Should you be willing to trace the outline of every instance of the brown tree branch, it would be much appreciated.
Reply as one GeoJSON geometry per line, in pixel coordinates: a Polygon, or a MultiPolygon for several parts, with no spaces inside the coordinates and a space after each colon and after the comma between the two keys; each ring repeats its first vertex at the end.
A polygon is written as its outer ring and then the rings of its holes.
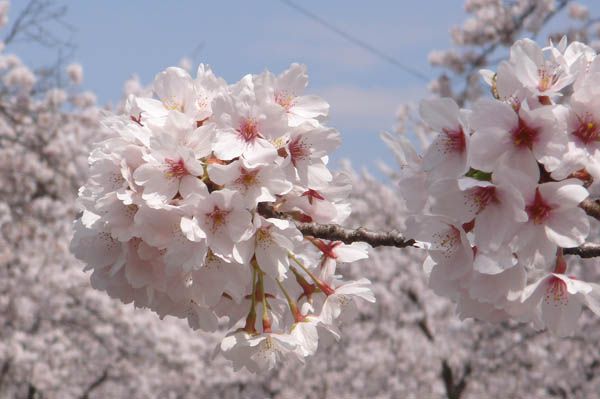
{"type": "Polygon", "coordinates": [[[596,200],[588,198],[581,202],[579,206],[590,216],[598,220],[600,220],[600,203],[596,200]]]}
{"type": "Polygon", "coordinates": [[[87,387],[83,393],[80,398],[83,399],[89,399],[89,394],[101,385],[107,380],[108,376],[108,367],[103,370],[103,371],[101,375],[97,378],[87,387]]]}
{"type": "Polygon", "coordinates": [[[567,248],[563,249],[563,254],[576,255],[582,258],[587,258],[600,257],[600,244],[592,243],[585,243],[579,247],[571,248],[567,248]]]}
{"type": "Polygon", "coordinates": [[[415,242],[414,240],[406,238],[396,231],[386,232],[376,232],[368,230],[362,227],[354,230],[345,228],[338,225],[332,224],[302,223],[297,222],[296,225],[301,232],[305,235],[312,236],[318,238],[336,241],[341,241],[347,244],[355,242],[365,242],[374,247],[385,246],[390,246],[402,248],[414,246],[415,242]]]}
{"type": "MultiPolygon", "coordinates": [[[[350,244],[354,242],[365,242],[374,247],[385,246],[389,246],[401,248],[415,246],[415,241],[412,239],[407,239],[396,230],[389,232],[376,232],[364,228],[350,229],[334,224],[324,224],[300,222],[296,221],[296,227],[306,236],[335,241],[341,241],[346,244],[350,244]]],[[[269,218],[290,219],[289,215],[275,211],[272,207],[263,203],[258,205],[258,213],[264,217],[269,218]]]]}
{"type": "Polygon", "coordinates": [[[465,364],[462,375],[457,382],[451,367],[447,360],[443,358],[442,363],[442,369],[440,374],[442,378],[446,390],[446,394],[448,399],[460,399],[466,387],[468,378],[472,372],[472,368],[469,361],[465,364]]]}

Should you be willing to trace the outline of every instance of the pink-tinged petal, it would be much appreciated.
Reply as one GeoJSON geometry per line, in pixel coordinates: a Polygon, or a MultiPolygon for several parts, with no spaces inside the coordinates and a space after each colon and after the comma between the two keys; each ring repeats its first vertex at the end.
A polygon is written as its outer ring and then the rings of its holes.
{"type": "Polygon", "coordinates": [[[444,130],[459,130],[461,127],[458,121],[459,107],[453,99],[449,98],[438,98],[436,99],[422,100],[419,106],[419,112],[422,119],[436,132],[441,132],[444,130]]]}
{"type": "Polygon", "coordinates": [[[209,195],[208,190],[206,186],[203,181],[194,176],[188,176],[183,177],[180,182],[179,188],[179,192],[184,199],[188,198],[192,195],[196,195],[200,198],[205,198],[209,195]]]}
{"type": "Polygon", "coordinates": [[[148,163],[145,164],[140,166],[134,171],[133,176],[135,183],[139,185],[143,185],[152,179],[158,174],[163,174],[155,165],[148,163]]]}
{"type": "Polygon", "coordinates": [[[280,74],[277,78],[277,88],[299,95],[306,87],[308,83],[307,66],[302,64],[294,63],[289,68],[280,74]]]}
{"type": "Polygon", "coordinates": [[[184,69],[175,67],[170,67],[156,75],[153,85],[154,91],[163,103],[165,108],[171,110],[175,109],[183,112],[184,99],[185,93],[193,90],[193,82],[190,76],[184,69]]]}
{"type": "Polygon", "coordinates": [[[591,287],[591,291],[586,294],[584,300],[586,304],[591,311],[598,316],[600,316],[600,285],[595,283],[587,283],[591,287]]]}
{"type": "Polygon", "coordinates": [[[497,69],[496,80],[496,87],[498,95],[502,100],[506,100],[511,98],[518,90],[522,89],[522,85],[516,77],[514,71],[513,67],[510,63],[506,61],[502,61],[499,65],[497,69]]]}
{"type": "Polygon", "coordinates": [[[84,210],[82,215],[80,219],[81,224],[87,228],[93,228],[96,223],[102,218],[98,215],[87,210],[84,210]]]}
{"type": "Polygon", "coordinates": [[[468,170],[467,161],[467,155],[466,144],[467,138],[461,130],[459,131],[439,133],[427,149],[423,157],[422,166],[424,171],[433,171],[448,177],[455,177],[463,174],[468,170]]]}
{"type": "Polygon", "coordinates": [[[485,139],[486,133],[491,130],[498,130],[506,134],[518,125],[518,116],[510,105],[499,101],[487,99],[481,99],[473,106],[473,112],[470,117],[470,121],[471,126],[475,131],[474,137],[481,131],[485,139]]]}
{"type": "Polygon", "coordinates": [[[185,168],[188,174],[195,176],[202,176],[204,173],[204,169],[203,164],[194,158],[193,154],[187,154],[186,158],[185,159],[185,168]]]}
{"type": "Polygon", "coordinates": [[[229,184],[239,177],[240,173],[241,161],[237,160],[227,165],[214,164],[208,165],[208,174],[211,180],[215,183],[221,185],[225,185],[229,184]]]}
{"type": "MultiPolygon", "coordinates": [[[[582,302],[578,295],[570,295],[565,293],[565,299],[556,301],[552,298],[547,298],[543,300],[541,305],[542,319],[549,331],[560,337],[565,337],[571,335],[577,327],[577,321],[581,313],[582,307],[582,302]]],[[[548,295],[552,296],[554,294],[550,293],[548,295]]]]}
{"type": "Polygon", "coordinates": [[[546,294],[548,283],[553,276],[551,275],[547,275],[532,284],[525,287],[519,297],[512,299],[510,295],[508,299],[514,301],[508,309],[509,313],[514,316],[521,319],[526,320],[530,319],[532,313],[534,308],[537,307],[542,299],[546,294]]]}
{"type": "Polygon", "coordinates": [[[272,242],[268,242],[258,243],[255,252],[256,259],[259,265],[265,272],[265,273],[273,278],[280,279],[284,278],[289,266],[288,251],[283,249],[272,242]]]}
{"type": "Polygon", "coordinates": [[[158,100],[150,98],[136,97],[135,101],[137,105],[144,113],[153,117],[164,117],[166,118],[168,114],[168,110],[164,106],[162,102],[158,100]]]}
{"type": "Polygon", "coordinates": [[[496,324],[509,319],[509,314],[505,311],[501,309],[497,309],[495,304],[492,304],[478,301],[466,295],[463,295],[459,297],[456,310],[456,313],[461,320],[472,318],[483,321],[491,322],[496,324]]]}
{"type": "Polygon", "coordinates": [[[299,116],[305,119],[311,119],[327,115],[329,111],[329,104],[324,100],[320,97],[315,95],[307,95],[305,96],[296,97],[293,101],[293,104],[290,110],[291,113],[299,116]]]}
{"type": "Polygon", "coordinates": [[[367,243],[361,243],[357,242],[349,245],[340,245],[334,248],[334,253],[336,254],[338,262],[354,262],[359,260],[368,258],[368,251],[370,247],[367,243]]]}
{"type": "Polygon", "coordinates": [[[196,330],[200,329],[204,331],[211,332],[216,331],[218,324],[218,320],[216,316],[213,311],[205,307],[201,307],[197,305],[192,304],[187,314],[188,324],[192,329],[196,330]]]}
{"type": "Polygon", "coordinates": [[[583,210],[578,208],[567,208],[552,211],[551,215],[546,224],[545,229],[548,239],[557,245],[564,248],[569,248],[578,246],[584,243],[590,231],[589,219],[583,210]]]}
{"type": "Polygon", "coordinates": [[[143,261],[139,259],[134,259],[129,257],[125,266],[125,276],[133,288],[140,288],[150,284],[152,282],[154,275],[154,270],[152,263],[143,261]]]}
{"type": "Polygon", "coordinates": [[[226,160],[231,160],[241,155],[244,150],[244,142],[239,138],[239,134],[232,128],[228,128],[226,129],[219,129],[217,132],[217,138],[213,148],[215,154],[219,159],[226,160]]]}
{"type": "MultiPolygon", "coordinates": [[[[430,186],[430,193],[431,209],[432,213],[446,216],[459,222],[463,223],[471,221],[480,210],[480,204],[477,199],[472,190],[466,191],[461,191],[459,184],[463,179],[458,181],[455,179],[446,179],[437,181],[430,186]]],[[[484,183],[473,179],[469,179],[479,183],[484,183]]],[[[466,186],[464,190],[469,190],[466,186]]]]}
{"type": "Polygon", "coordinates": [[[252,233],[253,229],[252,220],[251,214],[246,210],[235,210],[230,213],[227,217],[227,229],[230,235],[231,239],[235,242],[249,238],[248,236],[252,233]]]}
{"type": "Polygon", "coordinates": [[[553,273],[554,277],[561,279],[565,283],[568,293],[573,295],[578,293],[587,294],[591,292],[593,288],[589,283],[572,278],[566,275],[557,273],[553,273]]]}
{"type": "Polygon", "coordinates": [[[137,184],[142,185],[144,189],[142,197],[153,207],[159,206],[171,199],[177,194],[179,187],[179,179],[175,177],[168,177],[165,173],[158,165],[148,164],[144,164],[135,171],[133,176],[137,184]]]}
{"type": "Polygon", "coordinates": [[[510,59],[515,69],[515,74],[519,77],[522,82],[528,86],[537,87],[539,82],[539,69],[544,63],[544,57],[542,52],[537,43],[529,39],[522,39],[513,44],[510,50],[510,59]]]}
{"type": "Polygon", "coordinates": [[[207,245],[205,240],[203,240],[196,242],[189,241],[182,233],[177,233],[172,242],[167,249],[164,258],[168,273],[178,273],[181,269],[188,272],[195,269],[198,269],[202,266],[207,253],[207,245]]]}
{"type": "Polygon", "coordinates": [[[306,320],[307,321],[300,322],[293,325],[290,333],[298,343],[302,356],[306,356],[313,355],[316,351],[318,346],[319,336],[317,329],[317,323],[306,320]]]}
{"type": "Polygon", "coordinates": [[[576,179],[569,179],[559,182],[554,182],[543,184],[539,186],[541,195],[554,205],[563,208],[572,208],[576,207],[590,195],[586,188],[581,185],[581,181],[576,179]]]}
{"type": "Polygon", "coordinates": [[[200,127],[199,127],[189,134],[187,134],[184,141],[185,147],[191,149],[196,159],[202,158],[210,155],[212,148],[212,144],[215,138],[215,132],[216,128],[214,123],[209,123],[200,127]]]}
{"type": "Polygon", "coordinates": [[[498,274],[490,275],[477,273],[473,278],[469,286],[469,294],[480,301],[494,304],[499,303],[505,300],[509,292],[517,292],[521,290],[525,287],[527,276],[525,269],[521,266],[516,266],[505,270],[498,274]]]}
{"type": "Polygon", "coordinates": [[[148,192],[144,191],[142,198],[145,199],[148,205],[153,208],[160,208],[177,194],[179,186],[179,179],[166,179],[161,181],[157,179],[157,180],[148,182],[148,192]],[[162,186],[159,184],[162,182],[162,186]]]}
{"type": "Polygon", "coordinates": [[[243,240],[235,243],[232,250],[232,254],[233,260],[239,263],[244,264],[248,264],[254,252],[254,244],[253,240],[247,239],[249,240],[243,240]]]}
{"type": "Polygon", "coordinates": [[[438,267],[430,257],[427,257],[423,265],[425,270],[431,267],[428,281],[429,287],[438,295],[446,297],[455,300],[460,296],[459,287],[455,280],[449,279],[446,273],[444,267],[438,267]]]}
{"type": "Polygon", "coordinates": [[[335,293],[339,295],[348,295],[357,296],[363,299],[373,303],[377,300],[376,299],[371,288],[371,281],[365,278],[361,278],[361,279],[347,283],[335,289],[335,293]]]}
{"type": "Polygon", "coordinates": [[[508,171],[510,170],[520,172],[520,174],[529,177],[531,181],[537,176],[539,176],[539,168],[536,160],[531,151],[527,149],[519,149],[506,154],[498,161],[506,168],[504,169],[508,171]]]}
{"type": "Polygon", "coordinates": [[[115,264],[123,255],[122,250],[122,244],[117,240],[112,237],[109,233],[85,228],[79,220],[74,224],[74,236],[70,246],[72,253],[79,259],[83,261],[93,268],[100,268],[115,264]]]}
{"type": "Polygon", "coordinates": [[[478,248],[483,249],[488,249],[494,251],[499,250],[506,240],[512,239],[511,234],[518,228],[518,224],[514,220],[514,215],[508,213],[500,207],[492,205],[487,208],[477,217],[474,229],[475,243],[478,248]]]}
{"type": "Polygon", "coordinates": [[[489,129],[484,132],[475,132],[470,139],[470,146],[472,150],[469,156],[469,160],[472,167],[476,169],[488,172],[493,171],[501,156],[512,149],[512,145],[509,141],[508,135],[506,131],[500,128],[489,129]]]}
{"type": "Polygon", "coordinates": [[[204,231],[200,227],[195,219],[196,218],[181,217],[180,227],[182,232],[190,241],[197,242],[201,241],[206,239],[206,235],[204,231]]]}
{"type": "Polygon", "coordinates": [[[411,217],[407,220],[407,235],[418,241],[426,244],[426,249],[431,250],[443,250],[447,248],[444,242],[450,242],[443,238],[450,234],[453,228],[451,221],[445,218],[436,216],[423,215],[411,217]]]}
{"type": "Polygon", "coordinates": [[[262,139],[258,138],[251,143],[247,143],[243,153],[244,158],[250,166],[256,166],[261,165],[268,164],[276,160],[278,157],[277,151],[273,145],[269,141],[262,139]]]}

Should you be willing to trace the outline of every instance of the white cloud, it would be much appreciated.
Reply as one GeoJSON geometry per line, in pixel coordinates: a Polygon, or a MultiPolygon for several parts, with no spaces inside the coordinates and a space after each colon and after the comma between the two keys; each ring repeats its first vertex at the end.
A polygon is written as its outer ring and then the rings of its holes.
{"type": "Polygon", "coordinates": [[[399,105],[403,103],[415,103],[426,96],[427,92],[425,85],[402,88],[392,88],[374,87],[368,88],[351,85],[337,85],[313,89],[309,90],[322,97],[331,104],[329,125],[343,131],[353,132],[378,133],[383,130],[390,130],[394,124],[394,116],[399,105]]]}

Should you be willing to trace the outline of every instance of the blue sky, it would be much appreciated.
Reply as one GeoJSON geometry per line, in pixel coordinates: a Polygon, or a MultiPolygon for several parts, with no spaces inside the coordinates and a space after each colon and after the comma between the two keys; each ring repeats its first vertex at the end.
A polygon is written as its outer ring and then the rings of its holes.
{"type": "MultiPolygon", "coordinates": [[[[248,1],[214,1],[104,0],[67,2],[68,13],[65,19],[74,29],[71,40],[77,45],[71,59],[83,64],[85,76],[84,87],[95,92],[102,103],[118,100],[124,81],[135,72],[145,82],[150,82],[156,73],[168,66],[177,64],[183,56],[191,56],[197,47],[202,47],[195,61],[210,64],[217,73],[232,83],[247,73],[257,73],[266,68],[276,72],[283,71],[292,61],[307,64],[310,78],[309,91],[323,96],[331,105],[330,125],[340,130],[343,136],[343,144],[333,157],[334,162],[348,157],[357,168],[365,166],[374,172],[377,159],[392,163],[392,156],[379,138],[379,132],[393,128],[395,110],[400,103],[415,102],[426,94],[426,83],[341,38],[278,0],[248,1]]],[[[450,45],[449,28],[464,21],[463,0],[423,0],[415,1],[381,0],[376,2],[295,0],[299,4],[345,31],[371,44],[432,78],[438,73],[427,65],[427,54],[432,49],[444,49],[450,45]]],[[[15,45],[13,50],[32,65],[49,64],[55,60],[57,52],[29,45],[15,45]]],[[[14,0],[10,15],[14,18],[27,2],[23,0],[14,0]]]]}

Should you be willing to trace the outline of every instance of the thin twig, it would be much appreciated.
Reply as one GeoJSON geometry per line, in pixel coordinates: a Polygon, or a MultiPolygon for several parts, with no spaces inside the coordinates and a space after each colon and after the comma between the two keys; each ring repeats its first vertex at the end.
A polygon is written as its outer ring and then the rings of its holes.
{"type": "Polygon", "coordinates": [[[102,374],[91,383],[84,391],[80,398],[83,399],[88,399],[91,392],[98,388],[101,385],[107,380],[108,376],[108,367],[103,370],[102,374]]]}

